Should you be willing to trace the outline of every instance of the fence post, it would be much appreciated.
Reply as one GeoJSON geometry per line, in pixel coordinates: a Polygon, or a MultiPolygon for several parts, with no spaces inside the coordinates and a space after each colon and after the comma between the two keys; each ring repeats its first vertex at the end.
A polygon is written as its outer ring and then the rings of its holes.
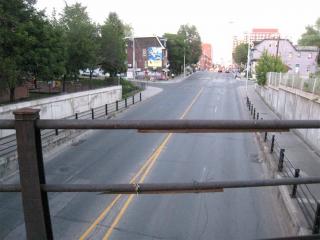
{"type": "Polygon", "coordinates": [[[253,113],[253,103],[251,106],[251,116],[253,113]]]}
{"type": "Polygon", "coordinates": [[[314,221],[313,226],[312,233],[314,234],[318,234],[320,231],[320,203],[318,201],[317,205],[317,208],[316,209],[314,221]]]}
{"type": "MultiPolygon", "coordinates": [[[[292,198],[296,198],[297,187],[296,183],[295,185],[293,185],[292,193],[291,196],[292,198]]],[[[294,177],[297,178],[298,178],[300,173],[300,169],[295,169],[295,172],[294,177]]]]}
{"type": "Polygon", "coordinates": [[[253,115],[253,119],[257,118],[256,117],[256,109],[254,107],[253,115]]]}
{"type": "Polygon", "coordinates": [[[127,98],[125,98],[125,108],[127,108],[127,98]]]}
{"type": "Polygon", "coordinates": [[[78,113],[75,113],[75,119],[78,119],[78,113]]]}
{"type": "Polygon", "coordinates": [[[57,137],[59,133],[58,129],[55,129],[55,134],[57,137]]]}
{"type": "Polygon", "coordinates": [[[141,92],[139,93],[140,103],[142,100],[142,93],[141,92]]]}
{"type": "Polygon", "coordinates": [[[273,153],[274,149],[275,135],[272,135],[271,145],[270,149],[270,153],[273,153]]]}
{"type": "Polygon", "coordinates": [[[17,145],[18,159],[20,179],[22,200],[26,232],[27,239],[53,239],[52,229],[50,215],[47,193],[41,190],[41,184],[46,184],[43,161],[40,129],[36,129],[36,120],[39,119],[39,110],[27,108],[14,111],[17,145]]]}
{"type": "Polygon", "coordinates": [[[117,107],[119,107],[118,104],[118,99],[116,102],[116,110],[117,112],[119,108],[117,107]]]}
{"type": "Polygon", "coordinates": [[[259,120],[259,113],[257,113],[257,120],[259,120]]]}
{"type": "Polygon", "coordinates": [[[132,102],[134,106],[135,103],[135,95],[132,96],[132,102]]]}
{"type": "Polygon", "coordinates": [[[248,105],[247,105],[250,112],[251,104],[251,103],[249,99],[248,105]]]}
{"type": "Polygon", "coordinates": [[[281,172],[282,172],[283,168],[284,156],[285,149],[280,149],[279,161],[278,166],[278,171],[281,172]]]}
{"type": "Polygon", "coordinates": [[[91,112],[92,119],[94,119],[94,109],[92,107],[91,112]]]}
{"type": "Polygon", "coordinates": [[[108,104],[105,104],[105,115],[108,115],[108,104]]]}
{"type": "Polygon", "coordinates": [[[315,91],[317,82],[317,78],[315,78],[314,81],[312,92],[314,95],[315,91]]]}
{"type": "Polygon", "coordinates": [[[268,132],[265,132],[264,138],[264,142],[268,141],[267,140],[267,136],[268,132]]]}

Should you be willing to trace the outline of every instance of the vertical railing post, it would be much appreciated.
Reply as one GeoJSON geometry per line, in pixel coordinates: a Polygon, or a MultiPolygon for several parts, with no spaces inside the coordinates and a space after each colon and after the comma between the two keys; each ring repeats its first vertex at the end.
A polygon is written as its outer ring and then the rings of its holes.
{"type": "Polygon", "coordinates": [[[270,149],[270,153],[273,153],[274,149],[275,137],[275,135],[272,135],[271,145],[270,149]]]}
{"type": "Polygon", "coordinates": [[[55,129],[55,134],[57,137],[59,133],[58,129],[55,129]]]}
{"type": "Polygon", "coordinates": [[[132,96],[132,102],[134,106],[135,103],[135,95],[132,96]]]}
{"type": "Polygon", "coordinates": [[[92,107],[91,112],[91,116],[93,120],[94,118],[94,109],[92,107]]]}
{"type": "Polygon", "coordinates": [[[140,103],[142,100],[142,93],[140,91],[139,95],[140,103]]]}
{"type": "Polygon", "coordinates": [[[281,172],[282,172],[283,168],[284,156],[285,149],[280,149],[279,161],[278,166],[278,171],[281,172]]]}
{"type": "Polygon", "coordinates": [[[75,119],[78,119],[78,113],[75,113],[75,119]]]}
{"type": "Polygon", "coordinates": [[[251,106],[251,116],[253,113],[253,103],[251,106]]]}
{"type": "Polygon", "coordinates": [[[127,98],[125,98],[125,108],[127,108],[127,98]]]}
{"type": "Polygon", "coordinates": [[[116,110],[117,112],[119,108],[118,103],[118,99],[116,102],[116,110]]]}
{"type": "Polygon", "coordinates": [[[320,204],[318,201],[317,205],[315,215],[313,226],[312,233],[314,234],[318,234],[320,231],[320,204]]]}
{"type": "MultiPolygon", "coordinates": [[[[296,198],[297,187],[296,183],[295,185],[293,185],[292,193],[291,196],[292,198],[296,198]]],[[[300,169],[295,169],[295,172],[294,177],[297,178],[299,177],[300,173],[300,169]]]]}
{"type": "Polygon", "coordinates": [[[256,117],[256,109],[254,107],[253,114],[253,119],[257,118],[256,117]]]}
{"type": "Polygon", "coordinates": [[[41,190],[41,185],[46,183],[43,161],[40,130],[36,126],[36,122],[39,118],[39,110],[27,108],[14,111],[15,119],[16,120],[15,124],[17,143],[18,160],[19,168],[21,191],[27,240],[28,239],[53,239],[52,229],[50,215],[47,193],[41,190]]]}
{"type": "Polygon", "coordinates": [[[259,120],[259,111],[257,114],[257,120],[259,120]]]}
{"type": "Polygon", "coordinates": [[[105,104],[105,115],[108,115],[108,104],[105,104]]]}
{"type": "Polygon", "coordinates": [[[264,142],[268,141],[267,140],[267,138],[268,132],[265,132],[264,138],[264,142]]]}

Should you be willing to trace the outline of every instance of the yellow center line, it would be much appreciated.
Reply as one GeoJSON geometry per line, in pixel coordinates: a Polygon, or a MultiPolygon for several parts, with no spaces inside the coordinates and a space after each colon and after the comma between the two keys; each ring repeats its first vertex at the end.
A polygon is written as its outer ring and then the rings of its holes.
{"type": "MultiPolygon", "coordinates": [[[[100,214],[97,218],[84,233],[80,236],[79,240],[85,240],[94,229],[104,218],[115,204],[119,201],[122,195],[123,194],[118,194],[115,198],[100,214]]],[[[136,180],[141,174],[148,166],[153,160],[159,150],[160,149],[156,149],[149,158],[143,165],[138,172],[130,181],[130,183],[132,183],[136,182],[136,180]]]]}
{"type": "MultiPolygon", "coordinates": [[[[151,157],[152,159],[146,170],[141,177],[140,182],[141,183],[143,183],[146,177],[154,164],[160,155],[162,151],[170,139],[173,135],[172,133],[169,133],[151,157]]],[[[122,208],[108,230],[103,238],[103,240],[108,240],[112,233],[115,227],[117,226],[133,199],[134,195],[130,195],[122,208]]],[[[203,88],[202,87],[188,107],[179,119],[183,119],[188,113],[191,109],[194,104],[201,94],[203,90],[203,88]]]]}

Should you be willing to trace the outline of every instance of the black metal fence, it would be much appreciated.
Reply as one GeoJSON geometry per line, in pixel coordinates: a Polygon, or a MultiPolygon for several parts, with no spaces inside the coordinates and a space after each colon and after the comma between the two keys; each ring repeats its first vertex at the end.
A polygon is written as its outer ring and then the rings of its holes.
{"type": "MultiPolygon", "coordinates": [[[[114,113],[127,108],[132,105],[138,102],[142,101],[142,94],[143,93],[139,92],[131,96],[115,102],[111,103],[95,108],[93,108],[87,111],[76,113],[73,115],[67,117],[63,119],[102,119],[107,117],[114,113]]],[[[11,156],[15,156],[17,151],[17,145],[16,136],[17,135],[13,134],[0,139],[0,158],[4,159],[11,156]]],[[[56,129],[52,130],[47,129],[43,129],[41,132],[41,136],[43,147],[47,142],[52,141],[56,138],[61,134],[61,130],[56,129]]],[[[145,87],[144,83],[138,86],[143,89],[145,87]]]]}
{"type": "MultiPolygon", "coordinates": [[[[53,237],[47,192],[98,192],[106,194],[138,194],[191,193],[214,192],[223,192],[225,188],[233,189],[240,188],[275,186],[285,185],[296,186],[303,184],[316,184],[320,183],[320,177],[311,177],[301,178],[289,177],[281,179],[260,179],[256,180],[199,182],[182,183],[116,184],[111,185],[103,184],[46,184],[46,180],[43,163],[41,137],[40,131],[44,129],[85,129],[108,129],[112,130],[121,129],[133,129],[143,132],[181,132],[185,133],[196,132],[200,133],[215,132],[239,132],[272,131],[288,131],[293,128],[320,128],[320,121],[292,121],[266,120],[262,121],[250,120],[155,120],[108,120],[96,119],[95,112],[91,116],[91,120],[83,119],[74,119],[52,120],[43,120],[39,119],[39,110],[29,109],[19,109],[14,112],[15,120],[0,120],[0,129],[15,129],[16,131],[18,158],[20,179],[20,184],[0,184],[0,192],[21,192],[27,239],[53,239],[53,237]]],[[[317,215],[314,219],[315,230],[319,225],[319,218],[317,215]]],[[[107,112],[102,110],[100,114],[104,114],[107,112]]],[[[119,101],[115,108],[119,108],[119,101]]]]}
{"type": "MultiPolygon", "coordinates": [[[[320,203],[319,201],[312,192],[310,188],[307,184],[302,184],[300,185],[296,185],[288,186],[290,193],[291,198],[295,199],[304,216],[306,221],[313,233],[320,233],[320,203]]],[[[277,168],[280,175],[284,178],[301,178],[301,169],[297,168],[294,164],[287,156],[285,153],[285,149],[281,147],[274,134],[266,132],[264,134],[264,142],[269,145],[270,152],[277,161],[277,168]]],[[[259,114],[254,106],[247,96],[247,106],[253,118],[254,119],[259,120],[259,114]]]]}

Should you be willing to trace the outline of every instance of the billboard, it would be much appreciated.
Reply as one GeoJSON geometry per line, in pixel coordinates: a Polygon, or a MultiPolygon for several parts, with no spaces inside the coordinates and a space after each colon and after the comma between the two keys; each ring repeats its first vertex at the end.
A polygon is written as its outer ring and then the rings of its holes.
{"type": "Polygon", "coordinates": [[[148,67],[156,68],[157,67],[162,67],[162,48],[158,47],[150,47],[148,48],[147,49],[147,53],[148,67]]]}

